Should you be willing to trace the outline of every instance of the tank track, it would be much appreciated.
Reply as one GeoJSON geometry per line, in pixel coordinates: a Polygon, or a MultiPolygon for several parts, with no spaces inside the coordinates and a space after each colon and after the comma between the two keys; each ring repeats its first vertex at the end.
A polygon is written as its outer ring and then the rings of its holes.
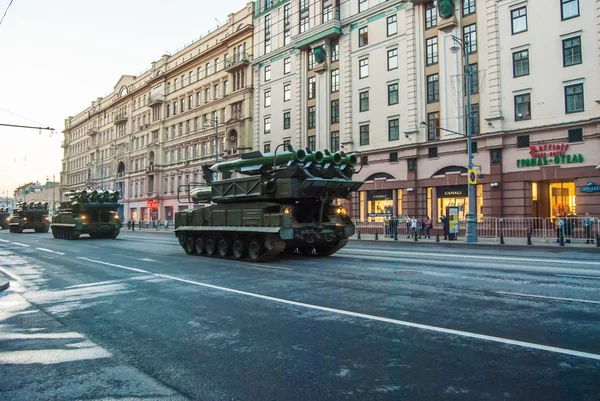
{"type": "MultiPolygon", "coordinates": [[[[81,234],[81,231],[77,230],[67,227],[56,227],[52,229],[52,234],[55,239],[74,240],[78,240],[81,234]]],[[[91,239],[112,239],[116,238],[119,234],[121,230],[114,230],[110,233],[89,235],[91,239]]]]}
{"type": "Polygon", "coordinates": [[[348,238],[342,238],[338,243],[334,245],[329,248],[318,250],[316,252],[318,256],[326,257],[331,255],[335,253],[347,245],[348,241],[348,238]]]}
{"type": "Polygon", "coordinates": [[[186,248],[187,233],[185,235],[186,239],[182,241],[180,238],[179,243],[183,250],[189,255],[200,256],[214,258],[235,260],[252,262],[255,263],[262,263],[271,261],[276,258],[278,254],[282,253],[285,249],[286,245],[284,240],[272,238],[264,238],[264,242],[268,244],[264,249],[264,252],[257,259],[253,260],[249,257],[247,250],[245,256],[238,259],[230,252],[227,256],[223,257],[216,252],[212,255],[209,255],[205,253],[199,254],[194,251],[190,253],[186,248]]]}

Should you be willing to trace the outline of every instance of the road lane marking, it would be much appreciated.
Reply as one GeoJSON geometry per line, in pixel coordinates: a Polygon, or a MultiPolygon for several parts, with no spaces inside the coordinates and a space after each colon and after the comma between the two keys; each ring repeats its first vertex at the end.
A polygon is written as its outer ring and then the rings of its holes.
{"type": "Polygon", "coordinates": [[[1,242],[9,243],[11,241],[8,240],[0,239],[0,243],[1,242]]]}
{"type": "Polygon", "coordinates": [[[35,249],[40,250],[45,252],[57,254],[61,255],[65,255],[64,253],[50,250],[49,249],[41,248],[37,248],[35,249]]]}
{"type": "Polygon", "coordinates": [[[1,268],[0,267],[0,272],[4,274],[12,279],[16,281],[19,281],[19,278],[16,276],[1,268]]]}
{"type": "Polygon", "coordinates": [[[529,294],[516,293],[497,291],[496,290],[495,294],[509,295],[523,297],[536,298],[554,300],[567,301],[596,304],[600,304],[600,301],[577,299],[557,297],[546,296],[529,294]]]}
{"type": "Polygon", "coordinates": [[[600,277],[591,276],[581,275],[572,275],[560,274],[556,274],[556,276],[566,277],[579,278],[583,278],[600,280],[600,277]]]}
{"type": "Polygon", "coordinates": [[[29,245],[16,242],[12,242],[12,244],[24,247],[30,247],[29,245]]]}
{"type": "Polygon", "coordinates": [[[281,270],[293,271],[295,269],[290,268],[277,266],[273,265],[264,264],[260,263],[248,263],[250,266],[258,268],[265,268],[281,270]]]}
{"type": "MultiPolygon", "coordinates": [[[[389,254],[410,255],[431,257],[433,255],[440,257],[452,258],[475,259],[490,260],[513,261],[545,263],[573,264],[590,265],[599,266],[600,262],[554,259],[540,259],[528,258],[506,257],[487,256],[475,255],[453,254],[428,253],[418,252],[394,251],[386,250],[384,253],[389,254]]],[[[383,251],[373,250],[363,250],[343,249],[338,252],[338,254],[351,253],[358,253],[362,254],[367,253],[372,253],[381,254],[383,251]]]]}
{"type": "Polygon", "coordinates": [[[217,290],[246,296],[299,307],[327,312],[369,320],[382,322],[391,324],[464,337],[534,349],[578,357],[592,359],[600,361],[600,354],[596,354],[556,347],[498,337],[494,336],[463,331],[405,321],[338,309],[279,298],[205,283],[184,279],[177,277],[158,273],[154,273],[140,269],[119,265],[109,263],[87,258],[79,257],[79,258],[90,262],[153,275],[153,276],[186,283],[217,290]]]}

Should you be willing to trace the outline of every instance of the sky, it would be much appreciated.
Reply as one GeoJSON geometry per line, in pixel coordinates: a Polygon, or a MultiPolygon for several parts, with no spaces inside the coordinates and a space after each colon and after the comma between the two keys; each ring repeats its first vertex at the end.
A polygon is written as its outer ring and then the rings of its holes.
{"type": "MultiPolygon", "coordinates": [[[[90,105],[91,101],[110,92],[121,76],[127,74],[137,75],[151,67],[151,62],[158,59],[167,52],[172,53],[226,21],[228,14],[244,7],[251,0],[51,0],[13,0],[0,27],[0,124],[41,126],[55,128],[54,132],[42,130],[0,127],[0,198],[8,191],[10,197],[15,188],[24,183],[34,181],[44,182],[54,174],[59,181],[63,151],[60,146],[65,117],[76,114],[90,105]]],[[[9,4],[11,0],[0,0],[0,19],[9,4]]]]}

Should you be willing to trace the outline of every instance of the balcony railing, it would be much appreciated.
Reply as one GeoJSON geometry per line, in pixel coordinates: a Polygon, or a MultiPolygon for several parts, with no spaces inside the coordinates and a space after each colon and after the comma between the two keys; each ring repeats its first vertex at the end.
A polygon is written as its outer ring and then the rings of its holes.
{"type": "Polygon", "coordinates": [[[249,65],[252,59],[252,55],[245,53],[234,53],[232,59],[228,59],[225,65],[225,71],[229,71],[249,65]]]}
{"type": "Polygon", "coordinates": [[[121,114],[117,114],[115,117],[114,123],[117,124],[122,124],[127,122],[128,121],[128,117],[126,113],[119,113],[121,114]]]}
{"type": "Polygon", "coordinates": [[[165,98],[163,94],[150,94],[149,102],[148,105],[151,106],[158,104],[162,104],[164,102],[165,98]]]}

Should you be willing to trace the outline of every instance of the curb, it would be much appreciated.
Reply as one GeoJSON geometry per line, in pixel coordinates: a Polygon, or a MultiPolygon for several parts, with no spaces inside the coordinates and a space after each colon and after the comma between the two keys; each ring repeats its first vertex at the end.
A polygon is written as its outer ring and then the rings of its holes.
{"type": "MultiPolygon", "coordinates": [[[[441,246],[464,247],[471,249],[492,249],[497,250],[501,249],[514,250],[533,250],[546,251],[551,250],[559,252],[577,251],[587,253],[600,253],[600,248],[594,247],[587,248],[585,247],[566,247],[539,245],[535,246],[529,245],[517,245],[513,244],[509,245],[491,244],[480,243],[470,244],[462,242],[450,241],[442,242],[438,243],[434,242],[427,242],[419,241],[417,245],[434,246],[441,246]]],[[[414,242],[410,241],[374,240],[375,239],[351,239],[350,242],[363,242],[383,244],[392,244],[395,246],[409,246],[414,245],[414,242]]]]}

